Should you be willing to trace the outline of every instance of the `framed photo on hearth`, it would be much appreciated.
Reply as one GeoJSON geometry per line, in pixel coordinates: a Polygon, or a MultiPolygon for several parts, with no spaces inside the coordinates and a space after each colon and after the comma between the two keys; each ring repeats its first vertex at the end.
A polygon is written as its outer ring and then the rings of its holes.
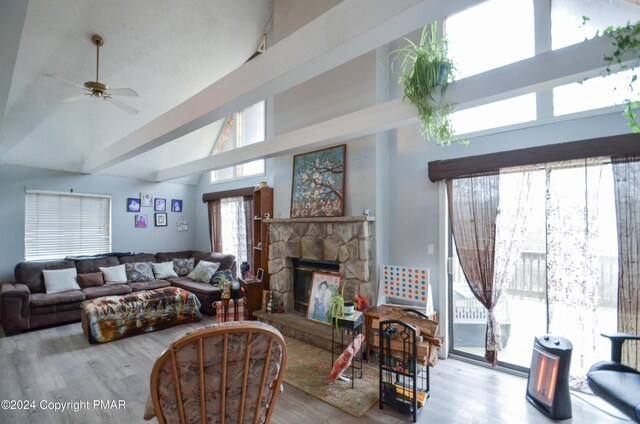
{"type": "Polygon", "coordinates": [[[327,325],[331,325],[331,300],[334,295],[338,294],[341,280],[340,275],[320,272],[313,272],[312,276],[310,292],[308,302],[306,317],[309,320],[319,322],[327,325]]]}
{"type": "Polygon", "coordinates": [[[167,226],[167,213],[155,213],[155,226],[158,227],[167,226]]]}
{"type": "Polygon", "coordinates": [[[302,217],[323,217],[344,216],[346,149],[346,144],[294,156],[290,218],[302,217]]]}

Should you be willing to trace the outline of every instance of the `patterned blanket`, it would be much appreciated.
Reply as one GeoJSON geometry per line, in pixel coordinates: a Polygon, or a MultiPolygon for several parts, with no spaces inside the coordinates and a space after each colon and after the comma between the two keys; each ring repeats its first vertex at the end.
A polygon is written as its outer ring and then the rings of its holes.
{"type": "Polygon", "coordinates": [[[86,301],[82,303],[82,327],[90,342],[107,342],[129,336],[153,331],[182,323],[197,321],[201,321],[200,303],[196,296],[191,293],[176,287],[169,287],[154,290],[138,292],[121,296],[107,296],[86,301]]]}

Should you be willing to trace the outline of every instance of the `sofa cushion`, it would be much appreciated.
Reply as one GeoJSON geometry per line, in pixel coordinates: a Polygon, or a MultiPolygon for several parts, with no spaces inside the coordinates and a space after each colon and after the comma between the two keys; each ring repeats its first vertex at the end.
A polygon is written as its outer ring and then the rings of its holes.
{"type": "Polygon", "coordinates": [[[99,272],[95,272],[84,274],[78,274],[77,279],[79,285],[81,289],[92,287],[96,287],[104,285],[104,278],[102,272],[98,271],[99,272]]]}
{"type": "Polygon", "coordinates": [[[159,280],[139,282],[134,282],[127,284],[134,292],[144,290],[155,290],[155,289],[167,287],[171,285],[168,281],[160,279],[159,280]]]}
{"type": "Polygon", "coordinates": [[[42,293],[36,293],[31,295],[31,307],[37,307],[46,306],[59,304],[79,302],[84,301],[86,298],[85,294],[80,290],[72,290],[59,293],[50,294],[42,293]]]}
{"type": "Polygon", "coordinates": [[[75,259],[75,266],[79,274],[85,274],[99,272],[101,267],[107,267],[116,266],[120,264],[119,259],[115,256],[108,256],[104,257],[89,259],[75,259]]]}
{"type": "Polygon", "coordinates": [[[202,260],[213,262],[220,263],[219,270],[231,269],[236,260],[234,255],[214,252],[200,252],[194,251],[191,257],[195,259],[195,264],[202,260]]]}
{"type": "Polygon", "coordinates": [[[100,271],[103,273],[104,279],[106,284],[122,284],[127,282],[127,276],[125,268],[125,264],[109,267],[103,268],[105,267],[100,267],[100,271]]]}
{"type": "Polygon", "coordinates": [[[121,256],[119,258],[120,263],[124,263],[145,262],[156,262],[155,256],[153,254],[143,253],[138,253],[140,254],[121,256]]]}
{"type": "Polygon", "coordinates": [[[79,290],[80,288],[77,281],[77,272],[75,268],[69,268],[71,269],[49,270],[43,270],[43,274],[45,282],[46,292],[47,294],[51,294],[75,290],[79,290]]]}
{"type": "Polygon", "coordinates": [[[194,281],[184,277],[174,277],[169,279],[169,280],[173,286],[181,288],[194,293],[207,295],[211,295],[218,292],[222,290],[207,283],[202,283],[194,281]]]}
{"type": "Polygon", "coordinates": [[[205,283],[209,283],[220,265],[219,263],[208,262],[203,260],[198,263],[192,272],[187,275],[187,278],[200,282],[205,283]]]}
{"type": "Polygon", "coordinates": [[[99,297],[115,295],[127,294],[132,292],[132,288],[125,284],[108,284],[98,287],[91,287],[83,289],[82,290],[86,297],[86,299],[91,299],[99,297]]]}
{"type": "Polygon", "coordinates": [[[195,260],[190,258],[189,259],[183,258],[175,258],[173,260],[174,270],[179,277],[186,277],[189,273],[193,271],[194,267],[195,260]]]}
{"type": "Polygon", "coordinates": [[[189,250],[184,251],[170,252],[159,252],[155,254],[156,262],[167,262],[171,261],[175,258],[182,259],[186,259],[191,258],[193,251],[189,250]]]}
{"type": "Polygon", "coordinates": [[[135,262],[133,263],[124,263],[127,277],[127,283],[146,281],[151,281],[155,280],[154,274],[150,262],[135,262]]]}
{"type": "Polygon", "coordinates": [[[156,279],[160,279],[172,277],[176,277],[178,276],[173,267],[173,261],[167,261],[169,262],[156,263],[152,263],[152,268],[156,279]]]}
{"type": "Polygon", "coordinates": [[[59,320],[59,314],[70,311],[80,311],[81,306],[82,302],[73,302],[71,303],[64,303],[44,306],[36,307],[31,304],[30,311],[30,320],[37,321],[42,321],[42,319],[36,320],[32,319],[36,316],[41,317],[48,315],[51,317],[50,324],[54,324],[64,322],[59,320]]]}
{"type": "Polygon", "coordinates": [[[14,270],[14,276],[17,283],[22,283],[28,286],[31,293],[45,293],[46,291],[42,270],[53,270],[60,269],[75,268],[75,263],[71,260],[56,260],[54,261],[44,261],[40,262],[32,261],[22,262],[17,264],[14,270]]]}
{"type": "Polygon", "coordinates": [[[215,272],[210,281],[210,284],[215,285],[213,286],[219,287],[221,282],[224,280],[225,281],[232,282],[234,278],[233,277],[231,270],[226,269],[228,270],[219,270],[215,272]]]}

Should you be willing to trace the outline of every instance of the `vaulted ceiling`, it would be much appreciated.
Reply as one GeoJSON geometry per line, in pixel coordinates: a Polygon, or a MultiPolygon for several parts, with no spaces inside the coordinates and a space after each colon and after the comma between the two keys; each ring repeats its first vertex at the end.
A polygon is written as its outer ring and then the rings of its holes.
{"type": "MultiPolygon", "coordinates": [[[[85,159],[91,154],[101,150],[169,110],[243,64],[257,50],[272,15],[273,3],[267,0],[192,0],[185,2],[170,0],[113,0],[108,2],[96,0],[58,0],[54,1],[30,1],[26,10],[8,94],[4,119],[1,126],[0,162],[11,164],[79,172],[85,159]],[[100,99],[88,97],[82,101],[66,103],[60,101],[84,93],[81,89],[43,74],[51,74],[80,85],[95,79],[96,49],[90,38],[94,33],[104,37],[104,45],[100,50],[100,81],[112,87],[131,87],[140,96],[118,98],[138,110],[138,114],[130,115],[100,99]]],[[[222,124],[215,122],[153,150],[103,170],[101,174],[150,179],[156,171],[209,155],[222,124]]],[[[181,182],[195,183],[198,177],[191,177],[181,182]]]]}

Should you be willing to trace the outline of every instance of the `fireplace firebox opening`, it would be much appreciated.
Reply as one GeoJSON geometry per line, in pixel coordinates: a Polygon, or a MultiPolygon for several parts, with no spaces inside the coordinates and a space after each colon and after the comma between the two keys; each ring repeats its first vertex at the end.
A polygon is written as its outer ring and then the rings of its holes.
{"type": "Polygon", "coordinates": [[[339,262],[335,261],[324,261],[299,258],[294,258],[293,263],[294,311],[306,314],[311,286],[312,275],[314,271],[325,272],[339,274],[340,266],[339,262]]]}

